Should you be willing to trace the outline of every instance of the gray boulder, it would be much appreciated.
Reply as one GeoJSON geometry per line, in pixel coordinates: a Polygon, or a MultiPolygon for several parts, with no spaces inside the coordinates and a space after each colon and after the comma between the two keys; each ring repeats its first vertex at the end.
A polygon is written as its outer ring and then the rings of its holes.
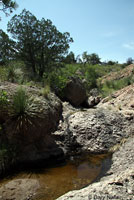
{"type": "Polygon", "coordinates": [[[86,102],[87,97],[86,94],[86,90],[83,83],[82,82],[79,78],[77,78],[71,77],[69,81],[68,81],[64,90],[64,95],[65,99],[71,103],[72,105],[76,106],[76,107],[81,105],[85,100],[86,102]]]}
{"type": "Polygon", "coordinates": [[[122,138],[126,137],[133,131],[130,127],[124,116],[118,113],[111,110],[106,109],[102,109],[98,108],[100,109],[86,109],[83,111],[78,110],[74,110],[70,111],[71,112],[66,115],[64,113],[64,121],[59,124],[59,130],[54,133],[54,134],[58,136],[57,142],[61,147],[67,155],[74,155],[78,153],[84,152],[97,153],[102,153],[107,152],[115,145],[121,142],[122,138]]]}
{"type": "Polygon", "coordinates": [[[92,108],[98,104],[101,100],[100,96],[94,97],[95,96],[90,96],[87,100],[87,106],[88,108],[92,108]]]}
{"type": "Polygon", "coordinates": [[[54,157],[56,158],[64,153],[56,144],[53,137],[51,135],[52,132],[56,130],[59,122],[62,116],[62,106],[61,102],[53,93],[49,93],[46,99],[41,93],[41,89],[35,87],[31,87],[23,86],[27,92],[28,95],[32,97],[31,103],[29,106],[27,114],[22,117],[16,116],[14,112],[14,114],[10,113],[12,106],[12,97],[18,88],[17,84],[6,83],[0,86],[1,90],[7,91],[8,95],[9,103],[7,107],[6,115],[2,115],[1,117],[3,121],[3,125],[4,133],[7,136],[8,144],[18,149],[17,154],[15,159],[22,162],[36,162],[54,157]]]}

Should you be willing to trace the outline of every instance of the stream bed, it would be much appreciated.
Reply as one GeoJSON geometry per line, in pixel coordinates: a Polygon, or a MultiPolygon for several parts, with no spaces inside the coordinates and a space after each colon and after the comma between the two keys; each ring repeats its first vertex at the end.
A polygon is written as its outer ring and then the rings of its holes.
{"type": "Polygon", "coordinates": [[[75,158],[73,158],[65,163],[60,165],[61,166],[55,166],[53,167],[51,166],[47,168],[42,168],[26,170],[19,172],[0,181],[0,186],[1,186],[9,181],[16,179],[30,178],[38,180],[40,184],[40,188],[39,188],[35,197],[34,196],[34,200],[55,200],[55,199],[69,191],[74,190],[80,189],[88,185],[97,179],[105,169],[108,162],[107,161],[111,159],[106,155],[102,154],[104,155],[88,155],[75,158]]]}

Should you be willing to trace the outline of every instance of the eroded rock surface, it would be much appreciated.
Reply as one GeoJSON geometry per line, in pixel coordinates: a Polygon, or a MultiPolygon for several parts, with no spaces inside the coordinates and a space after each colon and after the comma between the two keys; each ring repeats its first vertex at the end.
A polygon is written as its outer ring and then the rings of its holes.
{"type": "MultiPolygon", "coordinates": [[[[115,199],[126,200],[133,200],[134,198],[134,147],[133,149],[134,143],[134,108],[133,104],[134,90],[134,85],[129,85],[131,86],[126,87],[112,95],[112,96],[105,99],[97,106],[97,109],[89,111],[90,115],[86,113],[87,114],[80,113],[80,115],[76,114],[72,114],[68,120],[70,123],[72,120],[72,124],[70,124],[71,130],[76,135],[77,130],[81,130],[81,135],[80,140],[85,142],[86,145],[88,142],[92,141],[93,136],[87,140],[83,140],[85,131],[87,133],[91,131],[93,135],[95,134],[93,145],[89,147],[94,150],[98,140],[98,147],[100,147],[96,149],[101,149],[105,150],[115,143],[119,149],[113,153],[112,160],[112,164],[109,170],[103,173],[103,177],[101,179],[85,188],[77,191],[71,191],[56,200],[83,200],[106,199],[110,199],[117,200],[115,199]],[[88,127],[91,127],[91,121],[92,116],[92,129],[84,129],[82,125],[88,124],[88,127]],[[120,139],[125,137],[124,143],[119,144],[120,139]],[[78,124],[76,119],[80,119],[78,124]],[[99,124],[98,131],[96,125],[99,124]],[[75,127],[79,128],[75,130],[74,126],[75,127]]],[[[80,136],[77,132],[77,139],[80,136]]]]}
{"type": "Polygon", "coordinates": [[[0,111],[0,117],[3,127],[3,129],[7,138],[9,144],[17,148],[18,150],[16,159],[22,162],[37,162],[41,160],[49,159],[49,157],[54,157],[61,156],[63,152],[56,144],[54,140],[51,136],[51,132],[56,130],[60,119],[62,118],[62,105],[60,100],[52,93],[48,94],[46,99],[41,92],[41,89],[35,87],[21,86],[26,90],[27,94],[31,99],[31,102],[28,108],[27,114],[26,114],[21,118],[17,117],[16,113],[11,114],[9,110],[12,110],[12,104],[13,94],[18,90],[18,84],[8,83],[6,82],[0,85],[0,90],[6,91],[8,98],[8,103],[5,112],[7,114],[3,115],[0,111]]]}
{"type": "Polygon", "coordinates": [[[0,200],[28,200],[32,199],[36,192],[39,187],[39,182],[37,180],[31,179],[18,179],[11,181],[6,184],[0,188],[0,200]]]}
{"type": "Polygon", "coordinates": [[[134,164],[133,166],[134,160],[134,148],[132,148],[134,145],[134,139],[133,137],[128,139],[128,141],[124,144],[122,146],[118,151],[113,154],[112,162],[113,162],[112,166],[111,167],[105,175],[99,182],[94,183],[83,189],[76,191],[71,191],[68,193],[57,199],[58,200],[84,200],[105,199],[112,199],[117,200],[115,199],[126,200],[133,200],[134,198],[134,164]]]}
{"type": "Polygon", "coordinates": [[[131,119],[133,119],[134,117],[134,84],[130,85],[122,89],[107,97],[103,99],[102,100],[98,105],[97,107],[103,108],[107,108],[123,114],[126,118],[131,119]]]}
{"type": "Polygon", "coordinates": [[[122,138],[127,137],[131,134],[134,133],[134,129],[132,125],[132,122],[126,120],[126,118],[121,114],[114,111],[102,108],[97,108],[99,109],[86,109],[82,111],[75,109],[76,110],[65,111],[64,118],[65,119],[61,122],[59,126],[59,130],[54,133],[55,136],[57,136],[57,142],[63,149],[66,154],[74,154],[82,152],[99,153],[101,153],[108,152],[110,148],[117,144],[121,142],[122,138]]]}
{"type": "MultiPolygon", "coordinates": [[[[94,200],[95,198],[102,199],[113,199],[134,200],[134,169],[133,165],[134,161],[134,125],[133,127],[134,122],[133,101],[134,87],[133,85],[116,93],[109,102],[102,101],[97,107],[96,109],[80,109],[72,107],[69,103],[63,103],[63,114],[61,103],[57,97],[52,94],[49,98],[49,100],[43,99],[43,96],[39,97],[39,91],[35,88],[28,89],[30,93],[34,94],[35,100],[33,103],[33,107],[35,110],[36,116],[33,120],[34,127],[28,127],[25,137],[20,137],[17,133],[18,138],[12,135],[13,131],[12,120],[6,116],[3,124],[7,133],[9,141],[18,142],[21,150],[19,157],[23,161],[37,161],[51,157],[53,158],[58,155],[61,156],[63,152],[67,156],[72,156],[84,152],[101,153],[108,152],[115,144],[121,146],[122,140],[126,141],[118,151],[113,154],[112,161],[113,162],[111,168],[106,172],[105,176],[95,183],[79,191],[72,191],[57,199],[60,200],[94,200]],[[124,113],[128,107],[131,114],[128,118],[124,113]],[[56,127],[60,119],[58,130],[55,132],[56,127]],[[62,120],[60,120],[61,112],[63,116],[62,120]],[[50,132],[53,132],[52,136],[51,136],[50,132]]],[[[9,86],[4,85],[4,90],[9,89],[9,93],[13,85],[9,86]]],[[[13,86],[14,90],[16,86],[13,86]]]]}

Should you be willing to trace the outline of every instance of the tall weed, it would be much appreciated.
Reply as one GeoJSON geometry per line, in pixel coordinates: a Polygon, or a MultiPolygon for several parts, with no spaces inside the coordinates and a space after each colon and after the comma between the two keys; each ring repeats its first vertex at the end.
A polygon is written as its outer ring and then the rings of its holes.
{"type": "Polygon", "coordinates": [[[13,98],[13,109],[15,114],[17,115],[21,115],[25,114],[28,108],[29,99],[27,94],[26,93],[26,92],[21,86],[14,95],[13,98]]]}

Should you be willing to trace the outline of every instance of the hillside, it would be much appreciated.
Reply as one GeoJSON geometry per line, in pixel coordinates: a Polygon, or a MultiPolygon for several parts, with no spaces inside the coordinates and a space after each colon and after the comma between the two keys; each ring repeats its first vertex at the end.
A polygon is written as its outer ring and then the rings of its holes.
{"type": "Polygon", "coordinates": [[[98,106],[99,107],[108,107],[110,109],[114,109],[118,111],[127,115],[129,115],[134,114],[134,84],[130,85],[120,90],[119,90],[110,96],[103,99],[98,106]]]}
{"type": "Polygon", "coordinates": [[[115,72],[111,72],[106,75],[102,77],[102,83],[104,83],[106,81],[113,81],[118,80],[131,76],[133,73],[134,75],[134,64],[130,64],[132,65],[129,65],[123,69],[119,70],[121,71],[115,72]]]}
{"type": "MultiPolygon", "coordinates": [[[[103,99],[102,100],[98,106],[99,107],[108,107],[109,109],[113,109],[125,114],[126,115],[132,115],[130,114],[134,113],[134,85],[133,83],[127,86],[123,85],[122,84],[122,89],[116,90],[118,91],[113,91],[109,96],[103,99]]],[[[134,71],[134,64],[132,64],[123,69],[118,72],[113,72],[102,77],[102,83],[104,83],[107,81],[113,82],[113,83],[118,80],[120,80],[120,81],[125,78],[128,78],[131,82],[131,77],[133,77],[134,71]]]]}

